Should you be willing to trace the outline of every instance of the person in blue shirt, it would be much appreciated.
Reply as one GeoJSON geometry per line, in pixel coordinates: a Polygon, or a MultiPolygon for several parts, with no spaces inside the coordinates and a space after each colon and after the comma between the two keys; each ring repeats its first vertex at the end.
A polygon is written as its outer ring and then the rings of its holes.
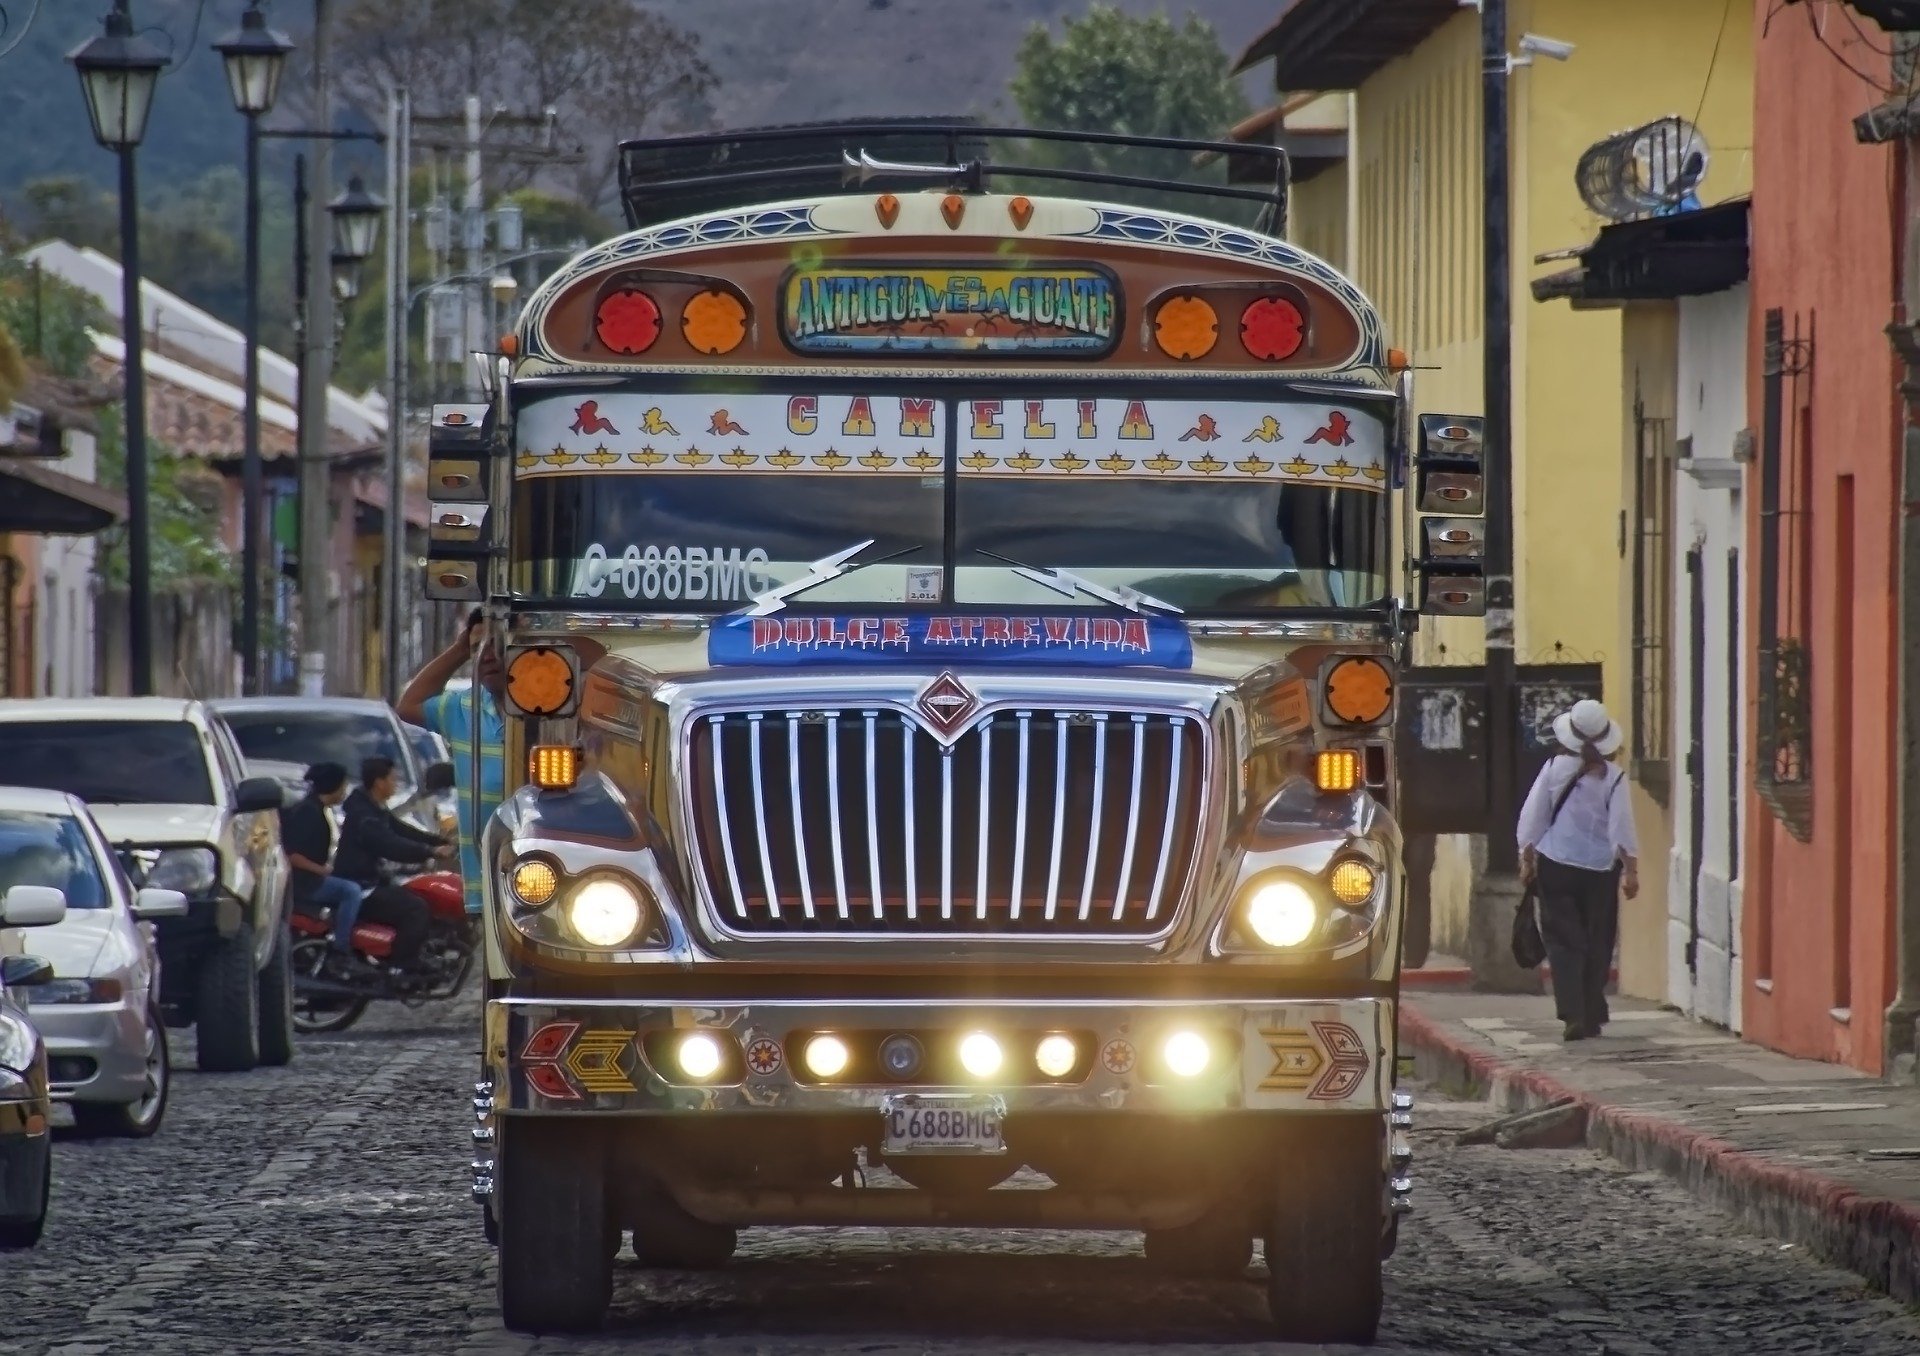
{"type": "Polygon", "coordinates": [[[458,792],[461,871],[468,914],[477,915],[481,908],[481,869],[478,848],[479,836],[503,800],[505,784],[504,726],[498,705],[504,689],[504,671],[494,646],[486,641],[481,608],[473,609],[459,638],[417,672],[402,694],[396,708],[402,719],[439,734],[449,745],[458,792]],[[472,692],[447,692],[448,683],[471,662],[475,680],[472,692]],[[474,754],[477,740],[480,765],[479,787],[474,787],[474,754]]]}

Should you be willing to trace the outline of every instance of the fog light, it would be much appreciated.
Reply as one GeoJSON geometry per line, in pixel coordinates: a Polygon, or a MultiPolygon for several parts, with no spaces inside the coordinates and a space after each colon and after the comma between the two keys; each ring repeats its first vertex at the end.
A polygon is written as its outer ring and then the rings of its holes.
{"type": "Polygon", "coordinates": [[[1003,1058],[1001,1047],[996,1039],[984,1032],[973,1032],[964,1037],[959,1046],[959,1059],[966,1072],[977,1078],[989,1078],[1000,1070],[1003,1058]]]}
{"type": "Polygon", "coordinates": [[[1039,1042],[1035,1055],[1035,1064],[1042,1073],[1051,1078],[1065,1078],[1078,1063],[1078,1051],[1072,1038],[1064,1034],[1054,1033],[1046,1036],[1039,1042]]]}
{"type": "Polygon", "coordinates": [[[1344,905],[1352,906],[1364,903],[1373,895],[1376,881],[1376,873],[1369,863],[1355,859],[1346,859],[1335,866],[1329,878],[1329,887],[1336,900],[1344,905]]]}
{"type": "Polygon", "coordinates": [[[879,1052],[880,1062],[888,1075],[897,1080],[910,1079],[920,1071],[924,1056],[920,1043],[911,1035],[895,1034],[882,1043],[879,1052]]]}
{"type": "Polygon", "coordinates": [[[1195,1031],[1180,1031],[1168,1038],[1163,1050],[1163,1056],[1168,1069],[1178,1077],[1194,1078],[1204,1072],[1211,1060],[1211,1048],[1206,1039],[1195,1031]]]}
{"type": "Polygon", "coordinates": [[[1263,944],[1277,949],[1297,946],[1312,934],[1317,924],[1318,914],[1314,901],[1302,885],[1294,881],[1278,880],[1265,883],[1254,890],[1244,906],[1243,915],[1248,927],[1263,944]]]}
{"type": "Polygon", "coordinates": [[[518,863],[512,870],[511,883],[515,895],[525,903],[536,908],[542,907],[551,901],[557,891],[559,882],[558,874],[550,863],[539,859],[529,859],[518,863]]]}
{"type": "Polygon", "coordinates": [[[723,1062],[723,1053],[719,1043],[713,1036],[697,1032],[681,1038],[677,1050],[677,1060],[681,1069],[688,1077],[697,1081],[704,1081],[718,1072],[723,1062]]]}
{"type": "Polygon", "coordinates": [[[820,1035],[809,1039],[804,1052],[804,1061],[810,1074],[819,1079],[830,1079],[844,1073],[850,1062],[850,1053],[845,1043],[837,1037],[830,1035],[820,1035]]]}

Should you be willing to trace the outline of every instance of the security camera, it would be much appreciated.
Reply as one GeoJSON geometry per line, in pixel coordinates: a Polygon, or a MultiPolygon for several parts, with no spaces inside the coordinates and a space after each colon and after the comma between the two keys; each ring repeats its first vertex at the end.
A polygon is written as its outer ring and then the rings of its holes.
{"type": "Polygon", "coordinates": [[[1572,56],[1576,49],[1576,44],[1529,33],[1523,35],[1518,45],[1521,51],[1529,54],[1541,56],[1564,62],[1572,56]]]}

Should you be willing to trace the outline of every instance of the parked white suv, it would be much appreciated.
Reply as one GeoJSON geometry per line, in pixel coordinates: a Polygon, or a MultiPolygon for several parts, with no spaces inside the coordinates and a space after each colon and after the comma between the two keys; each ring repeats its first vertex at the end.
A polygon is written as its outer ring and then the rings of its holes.
{"type": "Polygon", "coordinates": [[[245,764],[230,732],[202,703],[162,698],[0,701],[0,783],[65,791],[86,801],[137,886],[181,891],[189,900],[188,916],[158,921],[163,1013],[170,1026],[196,1025],[200,1068],[210,1071],[235,1071],[290,1062],[293,1048],[292,996],[286,904],[289,870],[280,847],[278,816],[285,795],[276,780],[245,777],[245,764]]]}

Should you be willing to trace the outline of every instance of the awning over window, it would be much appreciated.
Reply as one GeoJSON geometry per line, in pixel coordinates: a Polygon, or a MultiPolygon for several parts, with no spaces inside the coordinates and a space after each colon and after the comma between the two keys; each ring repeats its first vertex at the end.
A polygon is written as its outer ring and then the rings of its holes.
{"type": "Polygon", "coordinates": [[[123,494],[74,478],[35,461],[0,459],[0,532],[72,536],[92,535],[124,520],[129,510],[123,494]]]}

